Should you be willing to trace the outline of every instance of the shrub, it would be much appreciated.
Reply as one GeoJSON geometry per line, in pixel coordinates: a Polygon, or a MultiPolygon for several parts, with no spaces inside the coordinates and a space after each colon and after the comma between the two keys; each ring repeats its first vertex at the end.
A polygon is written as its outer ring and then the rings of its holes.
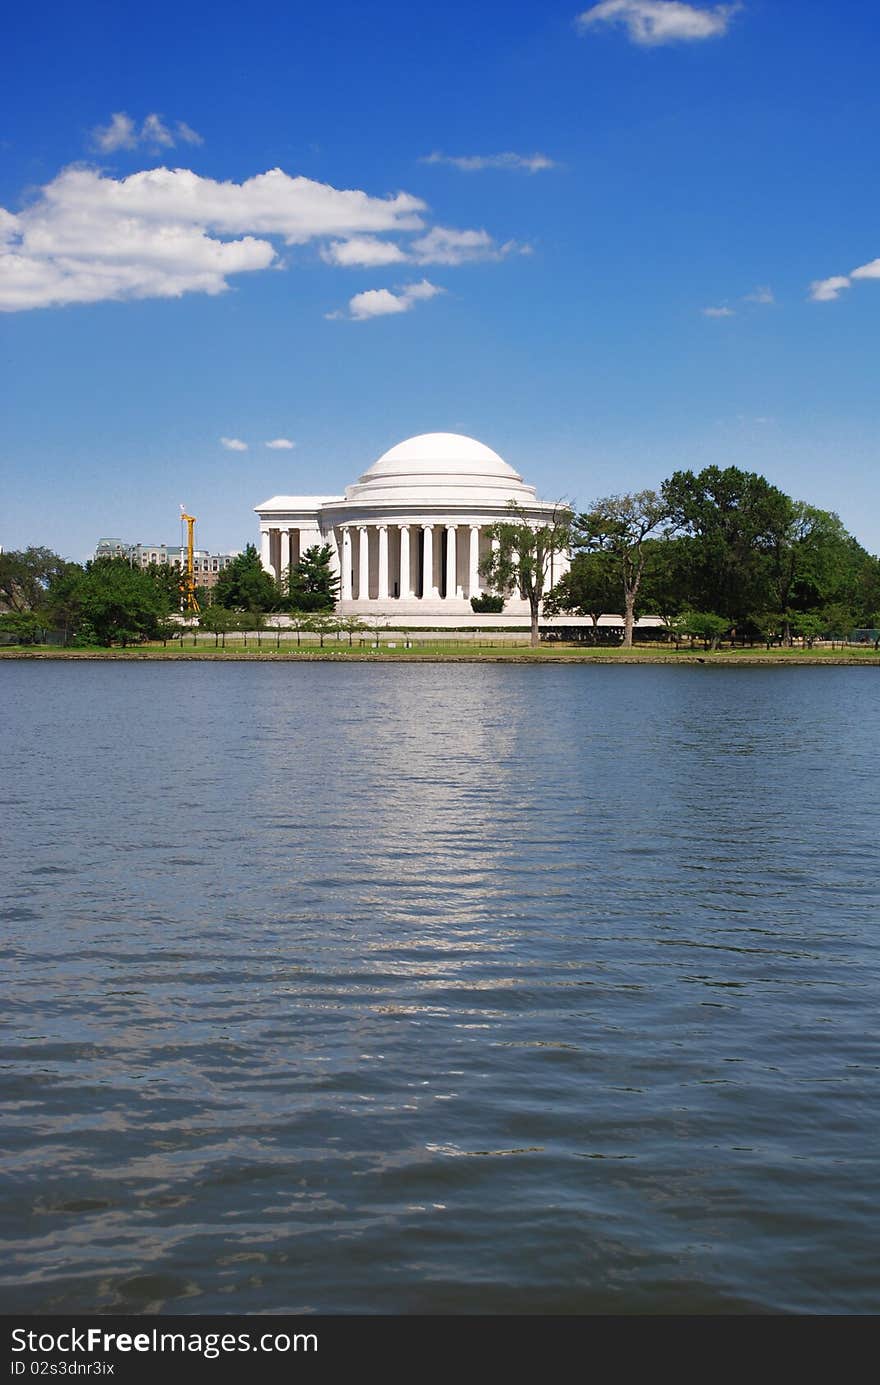
{"type": "Polygon", "coordinates": [[[502,613],[504,605],[504,598],[499,595],[486,594],[469,598],[472,609],[475,613],[502,613]]]}

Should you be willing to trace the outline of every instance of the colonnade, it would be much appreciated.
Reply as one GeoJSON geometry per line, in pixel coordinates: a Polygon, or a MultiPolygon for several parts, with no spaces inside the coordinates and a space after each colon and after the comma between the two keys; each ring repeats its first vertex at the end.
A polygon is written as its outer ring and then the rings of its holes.
{"type": "Polygon", "coordinates": [[[261,559],[264,569],[273,572],[277,580],[292,565],[297,563],[307,547],[318,540],[318,536],[306,536],[305,542],[300,528],[273,528],[261,531],[261,559]]]}
{"type": "Polygon", "coordinates": [[[343,601],[376,599],[382,602],[391,599],[412,600],[466,599],[483,593],[479,570],[481,525],[475,524],[354,524],[341,525],[340,565],[341,569],[341,597],[343,601]],[[467,564],[460,563],[459,544],[467,555],[467,564]],[[460,528],[467,532],[459,537],[460,528]],[[371,532],[377,537],[371,543],[371,532]]]}
{"type": "Polygon", "coordinates": [[[328,544],[333,554],[335,568],[340,577],[340,598],[343,602],[390,601],[466,601],[488,590],[480,575],[480,564],[499,543],[485,534],[487,524],[354,522],[338,524],[326,531],[310,527],[269,527],[261,530],[261,558],[264,568],[279,580],[311,546],[328,544]]]}

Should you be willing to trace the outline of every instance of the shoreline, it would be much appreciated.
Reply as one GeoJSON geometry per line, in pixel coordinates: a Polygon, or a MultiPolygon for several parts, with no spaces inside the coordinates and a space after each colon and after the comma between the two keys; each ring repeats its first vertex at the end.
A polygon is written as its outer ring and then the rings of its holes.
{"type": "Polygon", "coordinates": [[[465,653],[310,650],[306,652],[265,650],[261,651],[128,649],[88,650],[35,649],[7,651],[0,648],[0,661],[29,661],[199,662],[255,662],[278,663],[326,662],[335,663],[467,663],[570,664],[696,666],[789,666],[880,667],[880,654],[873,651],[819,654],[811,651],[717,652],[623,652],[566,650],[555,653],[539,650],[534,653],[519,649],[514,652],[465,653]]]}

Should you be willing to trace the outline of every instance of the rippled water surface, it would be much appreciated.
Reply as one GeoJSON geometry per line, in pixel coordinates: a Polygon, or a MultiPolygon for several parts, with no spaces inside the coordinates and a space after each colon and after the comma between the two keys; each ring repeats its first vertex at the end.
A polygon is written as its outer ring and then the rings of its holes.
{"type": "Polygon", "coordinates": [[[5,663],[0,669],[3,704],[3,1155],[0,1259],[4,1312],[876,1312],[878,1308],[878,893],[880,682],[875,669],[5,663]]]}

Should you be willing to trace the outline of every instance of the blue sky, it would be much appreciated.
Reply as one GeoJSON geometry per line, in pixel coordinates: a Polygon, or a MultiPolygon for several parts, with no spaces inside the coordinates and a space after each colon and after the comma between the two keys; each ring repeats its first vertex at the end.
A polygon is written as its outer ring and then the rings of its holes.
{"type": "Polygon", "coordinates": [[[431,430],[466,431],[494,447],[547,497],[577,500],[659,484],[674,468],[732,464],[762,472],[793,495],[834,510],[869,549],[880,550],[878,328],[880,312],[880,196],[874,163],[880,129],[880,12],[869,0],[749,0],[738,6],[627,0],[575,3],[241,5],[158,2],[138,13],[86,0],[76,7],[51,2],[8,21],[0,97],[0,340],[2,380],[0,544],[42,543],[82,560],[101,536],[176,542],[179,503],[198,516],[201,545],[239,548],[257,532],[251,506],[274,493],[335,493],[400,438],[431,430]]]}

